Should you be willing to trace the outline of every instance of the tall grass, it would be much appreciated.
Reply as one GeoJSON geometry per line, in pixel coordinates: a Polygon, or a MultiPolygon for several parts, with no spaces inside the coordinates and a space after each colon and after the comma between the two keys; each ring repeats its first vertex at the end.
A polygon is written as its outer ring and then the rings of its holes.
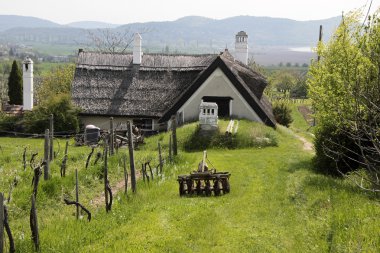
{"type": "MultiPolygon", "coordinates": [[[[202,156],[202,151],[186,152],[182,149],[187,141],[196,130],[195,124],[178,128],[178,137],[180,144],[179,155],[172,164],[167,162],[164,167],[164,174],[148,184],[138,180],[136,195],[129,192],[126,197],[121,189],[115,196],[111,212],[106,214],[103,199],[102,162],[85,169],[84,166],[90,147],[75,147],[70,141],[67,176],[60,179],[59,168],[62,152],[52,164],[52,178],[48,181],[41,180],[37,200],[41,247],[41,252],[329,252],[376,252],[380,247],[380,211],[378,199],[369,193],[363,193],[346,181],[319,175],[310,170],[312,153],[302,151],[302,143],[287,129],[280,127],[274,130],[241,120],[239,129],[242,136],[264,136],[269,133],[275,136],[277,146],[262,146],[252,147],[240,140],[243,149],[208,148],[208,158],[217,171],[230,171],[231,193],[218,197],[179,197],[177,175],[186,174],[195,169],[202,156]],[[79,169],[80,193],[80,202],[92,211],[93,219],[88,223],[85,218],[75,221],[75,207],[63,205],[63,196],[71,198],[75,196],[74,169],[79,169]]],[[[16,252],[33,252],[29,224],[29,215],[32,173],[30,167],[24,172],[22,166],[22,152],[24,146],[28,146],[28,158],[32,151],[38,151],[41,159],[43,147],[43,139],[0,138],[0,174],[0,191],[7,195],[9,185],[16,176],[20,181],[14,190],[12,200],[8,204],[10,223],[16,242],[16,252]]],[[[168,132],[146,139],[146,143],[136,151],[136,168],[149,158],[154,166],[158,163],[157,142],[161,141],[165,159],[167,155],[168,132]]],[[[117,154],[109,159],[109,179],[113,189],[123,180],[122,157],[127,153],[127,149],[119,149],[117,154]]]]}

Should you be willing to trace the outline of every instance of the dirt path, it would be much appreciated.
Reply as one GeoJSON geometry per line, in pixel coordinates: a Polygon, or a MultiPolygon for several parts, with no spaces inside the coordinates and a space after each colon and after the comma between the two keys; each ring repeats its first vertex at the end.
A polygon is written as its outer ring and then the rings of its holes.
{"type": "Polygon", "coordinates": [[[310,142],[305,138],[301,136],[297,135],[296,136],[303,144],[303,150],[308,151],[314,151],[314,147],[313,143],[310,142]]]}
{"type": "MultiPolygon", "coordinates": [[[[105,204],[104,196],[104,192],[103,192],[97,196],[92,200],[90,202],[91,205],[96,207],[100,207],[100,206],[105,204]]],[[[111,185],[112,194],[115,198],[116,194],[121,190],[124,190],[125,187],[125,183],[124,179],[116,183],[116,185],[111,185]]],[[[128,178],[128,191],[131,190],[131,178],[129,173],[128,178]]],[[[139,170],[136,170],[136,180],[141,177],[141,174],[139,170]]]]}

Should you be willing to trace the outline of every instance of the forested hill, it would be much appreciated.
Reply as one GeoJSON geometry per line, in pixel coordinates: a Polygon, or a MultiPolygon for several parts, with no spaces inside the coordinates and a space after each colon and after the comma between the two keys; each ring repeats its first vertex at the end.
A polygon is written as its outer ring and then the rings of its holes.
{"type": "MultiPolygon", "coordinates": [[[[131,32],[144,31],[143,38],[145,46],[150,47],[160,48],[168,46],[172,48],[209,48],[232,47],[235,34],[242,29],[248,33],[250,45],[269,46],[301,47],[314,45],[318,39],[319,26],[323,24],[324,32],[324,39],[328,39],[339,23],[341,18],[337,17],[322,20],[310,21],[297,21],[289,19],[264,17],[244,16],[238,16],[219,20],[196,16],[187,16],[174,21],[138,23],[133,23],[119,26],[111,29],[122,30],[127,30],[131,32]]],[[[32,42],[73,44],[86,41],[86,34],[83,30],[83,22],[79,23],[81,27],[76,27],[75,22],[68,25],[62,25],[38,18],[7,15],[0,15],[0,40],[11,42],[21,42],[25,43],[32,42]]],[[[96,23],[92,23],[92,28],[96,28],[96,23]]],[[[105,23],[100,23],[103,25],[99,28],[105,27],[105,23]]],[[[113,28],[115,25],[109,24],[113,28]]]]}

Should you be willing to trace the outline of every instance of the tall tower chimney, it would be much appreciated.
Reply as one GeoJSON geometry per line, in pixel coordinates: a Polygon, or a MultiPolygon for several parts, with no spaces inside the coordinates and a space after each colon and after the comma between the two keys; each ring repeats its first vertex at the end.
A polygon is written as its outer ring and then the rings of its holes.
{"type": "Polygon", "coordinates": [[[23,62],[23,110],[32,110],[33,108],[33,61],[28,57],[27,56],[23,62]]]}
{"type": "Polygon", "coordinates": [[[247,65],[248,65],[248,36],[245,31],[241,31],[236,34],[235,45],[235,58],[239,61],[247,65]]]}
{"type": "Polygon", "coordinates": [[[139,33],[135,33],[134,38],[133,59],[133,64],[141,64],[142,58],[142,47],[141,49],[142,42],[142,38],[140,34],[139,33]]]}

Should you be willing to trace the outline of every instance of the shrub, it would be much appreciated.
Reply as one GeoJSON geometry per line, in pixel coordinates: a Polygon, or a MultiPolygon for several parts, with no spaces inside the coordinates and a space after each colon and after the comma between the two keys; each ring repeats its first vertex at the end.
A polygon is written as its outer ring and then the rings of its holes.
{"type": "Polygon", "coordinates": [[[19,131],[20,126],[18,124],[19,120],[20,122],[20,117],[18,116],[11,116],[7,115],[4,113],[0,112],[0,130],[4,132],[0,132],[0,134],[8,134],[5,132],[14,132],[19,131]]]}
{"type": "Polygon", "coordinates": [[[189,133],[183,143],[183,146],[186,151],[199,151],[211,148],[224,149],[224,148],[231,149],[254,147],[263,147],[274,146],[278,145],[277,139],[276,135],[275,130],[260,123],[252,122],[245,120],[240,120],[237,134],[227,135],[219,129],[216,130],[207,134],[206,134],[201,131],[199,125],[190,135],[189,133]]]}
{"type": "Polygon", "coordinates": [[[316,155],[313,160],[313,165],[315,170],[324,174],[339,176],[344,173],[357,169],[359,166],[358,160],[360,151],[358,147],[349,135],[348,131],[345,131],[332,124],[319,124],[316,130],[314,143],[316,155]]]}
{"type": "Polygon", "coordinates": [[[291,110],[289,106],[286,103],[282,102],[278,102],[274,104],[273,109],[273,113],[275,118],[277,122],[278,123],[287,127],[289,127],[290,123],[294,121],[293,120],[291,114],[291,110]]]}
{"type": "Polygon", "coordinates": [[[43,133],[49,126],[49,120],[50,114],[53,114],[54,120],[54,128],[56,132],[77,132],[79,129],[79,121],[77,117],[79,110],[72,105],[69,95],[61,94],[62,95],[57,95],[51,98],[45,103],[38,106],[31,112],[27,112],[24,116],[23,123],[25,131],[31,133],[43,133]]]}

